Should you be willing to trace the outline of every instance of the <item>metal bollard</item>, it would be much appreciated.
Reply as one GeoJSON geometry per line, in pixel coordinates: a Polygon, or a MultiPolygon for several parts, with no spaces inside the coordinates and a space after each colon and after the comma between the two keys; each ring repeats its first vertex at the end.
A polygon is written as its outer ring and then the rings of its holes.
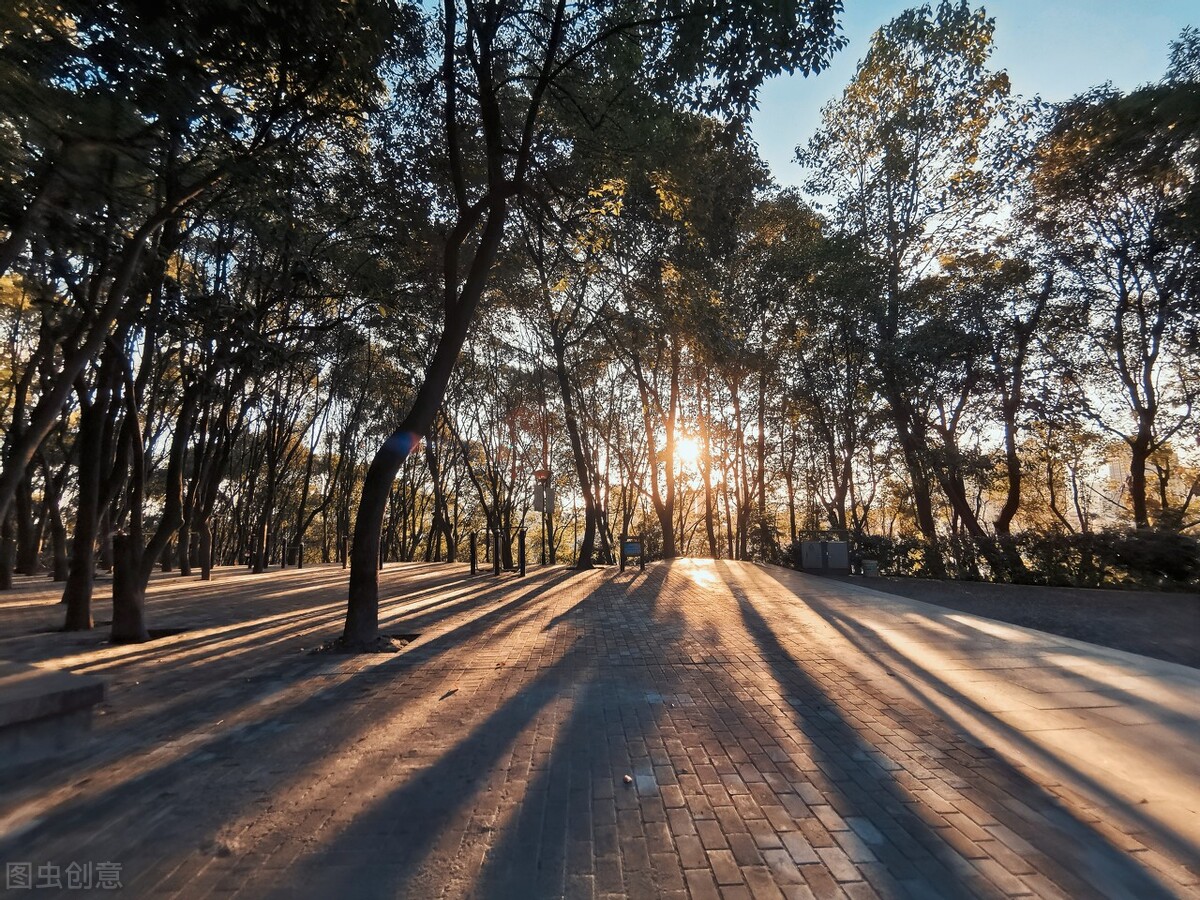
{"type": "Polygon", "coordinates": [[[523,527],[518,530],[518,563],[519,575],[523,577],[526,575],[526,529],[523,527]]]}
{"type": "Polygon", "coordinates": [[[477,572],[477,549],[478,537],[477,532],[472,531],[469,535],[469,545],[470,573],[473,577],[477,572]]]}

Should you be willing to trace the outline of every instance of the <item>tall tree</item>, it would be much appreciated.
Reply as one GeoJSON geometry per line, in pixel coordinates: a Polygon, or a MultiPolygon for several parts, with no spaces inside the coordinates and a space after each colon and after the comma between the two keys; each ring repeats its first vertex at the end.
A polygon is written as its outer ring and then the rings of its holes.
{"type": "MultiPolygon", "coordinates": [[[[1200,436],[1194,409],[1200,397],[1198,326],[1200,319],[1200,80],[1200,33],[1188,28],[1173,46],[1171,68],[1163,82],[1126,94],[1100,87],[1062,106],[1053,127],[1038,147],[1033,218],[1071,277],[1086,325],[1080,340],[1087,346],[1074,367],[1083,408],[1094,422],[1127,445],[1129,465],[1128,496],[1134,522],[1138,528],[1152,525],[1146,475],[1156,452],[1180,437],[1190,442],[1200,436]]],[[[1178,528],[1182,520],[1169,504],[1159,510],[1156,524],[1178,528]]]]}
{"type": "Polygon", "coordinates": [[[343,641],[350,647],[366,647],[376,639],[378,618],[378,544],[388,487],[398,468],[431,426],[498,255],[514,197],[529,192],[574,138],[615,144],[628,140],[619,130],[630,122],[622,113],[644,118],[656,104],[682,96],[694,106],[745,115],[765,77],[782,70],[817,71],[836,45],[837,0],[800,0],[783,4],[749,3],[733,5],[681,0],[652,5],[600,2],[570,7],[562,0],[554,5],[447,0],[426,25],[441,51],[437,70],[429,73],[441,123],[437,155],[445,161],[445,206],[450,210],[441,247],[443,292],[441,333],[409,413],[377,453],[368,470],[355,526],[349,603],[343,641]]]}
{"type": "Polygon", "coordinates": [[[22,0],[5,6],[0,23],[6,37],[0,48],[1,165],[7,170],[0,208],[0,271],[21,263],[22,255],[58,257],[54,276],[70,299],[59,364],[24,418],[5,431],[0,480],[0,520],[4,517],[39,446],[55,426],[81,375],[97,359],[115,326],[139,320],[145,295],[139,287],[151,241],[220,185],[236,179],[250,164],[330,123],[342,123],[375,103],[378,67],[394,29],[394,6],[370,0],[351,4],[258,2],[231,6],[219,0],[186,3],[131,0],[103,4],[22,0]]]}
{"type": "Polygon", "coordinates": [[[886,400],[910,478],[918,525],[930,548],[929,571],[937,576],[944,573],[933,494],[939,476],[930,453],[929,421],[918,399],[929,396],[930,385],[912,385],[913,334],[948,321],[944,311],[936,311],[923,280],[938,273],[941,257],[978,244],[990,224],[1009,185],[1016,129],[1006,74],[987,70],[995,24],[982,9],[972,10],[965,0],[944,0],[934,8],[928,4],[902,13],[874,34],[867,54],[842,96],[824,108],[822,129],[797,156],[812,172],[807,188],[816,196],[831,198],[835,224],[855,236],[882,266],[877,300],[867,297],[873,323],[872,345],[880,390],[886,400]]]}

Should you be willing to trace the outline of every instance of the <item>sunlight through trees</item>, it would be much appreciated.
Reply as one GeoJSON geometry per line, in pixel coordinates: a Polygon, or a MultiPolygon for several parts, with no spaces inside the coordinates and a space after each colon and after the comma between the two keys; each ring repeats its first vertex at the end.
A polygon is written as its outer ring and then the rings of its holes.
{"type": "Polygon", "coordinates": [[[805,188],[781,189],[757,154],[750,121],[762,82],[781,71],[818,74],[841,47],[836,0],[771,3],[344,3],[18,2],[0,10],[0,425],[0,587],[38,573],[62,582],[66,628],[91,629],[95,571],[115,568],[113,638],[145,640],[145,587],[155,566],[207,579],[216,564],[267,568],[340,561],[350,569],[346,645],[367,648],[378,633],[378,567],[389,560],[462,561],[472,533],[511,567],[522,527],[533,555],[584,568],[614,562],[622,536],[641,536],[653,554],[786,561],[803,535],[834,530],[890,573],[1077,584],[1195,584],[1200,520],[1200,201],[1200,38],[1187,28],[1164,56],[1164,78],[1128,93],[1101,86],[1057,107],[1016,95],[990,61],[994,24],[985,9],[954,1],[914,8],[882,26],[815,135],[795,135],[805,188]]]}

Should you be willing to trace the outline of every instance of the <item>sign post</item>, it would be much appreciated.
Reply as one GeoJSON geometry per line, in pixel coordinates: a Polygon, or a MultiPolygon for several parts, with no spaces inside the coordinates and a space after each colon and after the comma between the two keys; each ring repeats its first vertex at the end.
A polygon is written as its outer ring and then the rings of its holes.
{"type": "Polygon", "coordinates": [[[644,542],[640,537],[632,538],[623,535],[620,544],[619,571],[623,572],[626,564],[626,560],[635,556],[639,558],[639,570],[644,570],[645,564],[645,553],[644,542]]]}

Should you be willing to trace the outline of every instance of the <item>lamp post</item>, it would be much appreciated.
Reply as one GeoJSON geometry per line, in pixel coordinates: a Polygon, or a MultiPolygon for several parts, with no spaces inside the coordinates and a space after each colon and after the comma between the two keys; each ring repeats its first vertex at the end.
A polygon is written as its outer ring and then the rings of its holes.
{"type": "Polygon", "coordinates": [[[540,565],[545,566],[547,562],[547,526],[548,510],[552,501],[550,492],[549,481],[550,474],[548,468],[541,468],[535,471],[534,476],[537,483],[534,506],[535,510],[541,513],[541,540],[540,565]]]}

